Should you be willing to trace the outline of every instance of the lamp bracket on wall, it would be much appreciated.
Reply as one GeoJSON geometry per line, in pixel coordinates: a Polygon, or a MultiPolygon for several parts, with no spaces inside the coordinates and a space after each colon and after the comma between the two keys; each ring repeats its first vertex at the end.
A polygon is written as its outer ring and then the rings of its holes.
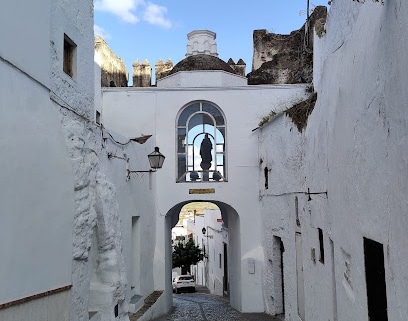
{"type": "Polygon", "coordinates": [[[158,171],[156,170],[162,168],[165,158],[165,156],[159,152],[159,147],[155,147],[154,151],[148,155],[148,157],[151,169],[147,170],[131,170],[127,168],[127,178],[130,179],[130,174],[133,173],[152,173],[158,171]]]}

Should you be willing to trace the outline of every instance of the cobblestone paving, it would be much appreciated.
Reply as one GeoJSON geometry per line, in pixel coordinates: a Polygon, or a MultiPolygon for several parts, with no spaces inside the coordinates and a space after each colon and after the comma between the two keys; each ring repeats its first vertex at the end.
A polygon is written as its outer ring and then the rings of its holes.
{"type": "Polygon", "coordinates": [[[173,310],[166,316],[153,320],[156,321],[282,321],[283,319],[274,317],[261,313],[241,313],[231,307],[228,301],[220,297],[203,293],[196,293],[192,294],[173,294],[173,310]]]}

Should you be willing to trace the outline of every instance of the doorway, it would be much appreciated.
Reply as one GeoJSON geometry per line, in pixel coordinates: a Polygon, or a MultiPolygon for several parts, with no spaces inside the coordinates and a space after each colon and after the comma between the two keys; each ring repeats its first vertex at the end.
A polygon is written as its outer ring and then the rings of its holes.
{"type": "Polygon", "coordinates": [[[131,244],[131,267],[130,280],[132,290],[136,293],[140,293],[140,222],[140,216],[132,216],[131,244]]]}
{"type": "Polygon", "coordinates": [[[334,243],[332,239],[330,239],[331,260],[332,268],[332,294],[333,314],[333,320],[336,321],[337,321],[337,300],[336,281],[336,277],[335,262],[334,247],[334,243]]]}
{"type": "Polygon", "coordinates": [[[223,266],[224,270],[223,281],[223,292],[225,297],[228,297],[229,295],[228,290],[229,286],[228,275],[228,247],[226,243],[224,241],[223,246],[224,250],[223,251],[223,266]]]}
{"type": "Polygon", "coordinates": [[[388,321],[387,310],[387,302],[386,287],[384,263],[384,253],[382,244],[367,238],[364,238],[364,250],[365,268],[367,291],[368,315],[370,321],[388,321]]]}
{"type": "Polygon", "coordinates": [[[305,303],[304,282],[303,267],[302,244],[302,240],[301,233],[296,233],[295,237],[296,249],[296,264],[297,286],[297,298],[298,314],[300,318],[304,321],[305,319],[305,303]]]}
{"type": "Polygon", "coordinates": [[[283,260],[284,246],[281,238],[277,236],[273,236],[272,257],[272,270],[274,282],[273,283],[273,290],[274,314],[278,315],[283,314],[285,313],[284,287],[285,289],[284,282],[284,269],[283,260]]]}

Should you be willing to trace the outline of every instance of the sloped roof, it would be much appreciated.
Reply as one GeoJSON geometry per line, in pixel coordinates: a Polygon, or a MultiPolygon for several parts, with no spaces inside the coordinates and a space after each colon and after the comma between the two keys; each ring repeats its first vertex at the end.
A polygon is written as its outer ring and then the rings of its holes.
{"type": "Polygon", "coordinates": [[[196,55],[188,56],[175,65],[168,75],[169,75],[182,71],[207,70],[220,70],[228,72],[234,74],[234,70],[224,61],[217,57],[211,55],[200,54],[196,55]]]}

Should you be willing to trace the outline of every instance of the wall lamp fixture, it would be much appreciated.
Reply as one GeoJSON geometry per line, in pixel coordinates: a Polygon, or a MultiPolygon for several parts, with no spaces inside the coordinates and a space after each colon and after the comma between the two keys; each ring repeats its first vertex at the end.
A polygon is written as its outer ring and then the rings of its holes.
{"type": "Polygon", "coordinates": [[[204,234],[207,238],[208,240],[208,238],[212,239],[213,237],[213,235],[209,235],[208,233],[208,229],[212,228],[208,226],[207,225],[207,230],[204,226],[202,229],[203,236],[204,234]]]}
{"type": "Polygon", "coordinates": [[[149,172],[147,173],[156,172],[158,168],[159,169],[162,168],[165,158],[165,156],[159,151],[159,147],[155,147],[154,151],[152,153],[148,154],[148,157],[151,169],[150,170],[146,170],[134,171],[128,169],[127,172],[128,172],[128,176],[129,178],[131,173],[140,173],[149,172]]]}

